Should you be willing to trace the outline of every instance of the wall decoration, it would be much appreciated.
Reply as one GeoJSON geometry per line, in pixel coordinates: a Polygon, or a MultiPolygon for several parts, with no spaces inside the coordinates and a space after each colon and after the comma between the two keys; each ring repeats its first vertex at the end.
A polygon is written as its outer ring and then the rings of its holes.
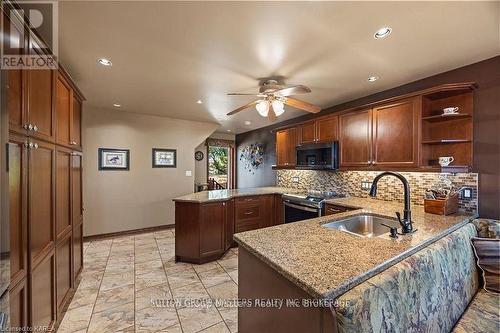
{"type": "Polygon", "coordinates": [[[200,161],[203,160],[204,156],[204,153],[201,151],[196,151],[195,154],[195,159],[196,161],[200,161]]]}
{"type": "Polygon", "coordinates": [[[176,168],[176,150],[174,149],[167,149],[153,148],[152,151],[152,167],[155,168],[176,168]]]}
{"type": "Polygon", "coordinates": [[[251,144],[243,147],[239,158],[244,164],[244,168],[253,174],[255,174],[255,170],[263,163],[264,159],[263,154],[264,156],[264,146],[261,144],[255,143],[257,144],[251,144]]]}
{"type": "Polygon", "coordinates": [[[118,149],[102,148],[98,148],[98,170],[120,170],[127,171],[129,170],[130,154],[128,149],[118,149]]]}

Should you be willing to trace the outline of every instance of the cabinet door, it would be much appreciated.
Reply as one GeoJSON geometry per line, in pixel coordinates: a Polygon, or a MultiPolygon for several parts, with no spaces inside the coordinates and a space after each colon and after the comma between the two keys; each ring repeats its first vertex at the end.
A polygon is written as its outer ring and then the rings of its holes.
{"type": "Polygon", "coordinates": [[[233,246],[234,242],[233,238],[235,225],[234,224],[234,200],[230,200],[225,203],[225,249],[227,249],[233,246]]]}
{"type": "Polygon", "coordinates": [[[73,229],[73,281],[76,280],[83,267],[83,223],[78,226],[74,226],[73,229]]]}
{"type": "Polygon", "coordinates": [[[275,195],[275,225],[282,224],[284,223],[284,207],[282,197],[281,195],[275,195]]]}
{"type": "Polygon", "coordinates": [[[30,286],[29,290],[30,296],[30,326],[40,328],[47,328],[42,331],[50,331],[51,328],[55,320],[55,303],[55,258],[53,250],[51,253],[32,270],[29,282],[30,286]]]}
{"type": "Polygon", "coordinates": [[[28,219],[29,227],[29,241],[31,254],[30,259],[34,265],[51,250],[53,250],[55,234],[54,222],[55,218],[54,213],[54,178],[55,146],[41,141],[32,141],[38,147],[29,149],[29,178],[28,187],[29,199],[28,197],[29,215],[28,219]]]}
{"type": "Polygon", "coordinates": [[[373,136],[374,164],[383,167],[416,167],[418,164],[418,130],[420,102],[419,98],[412,98],[395,103],[378,107],[373,109],[373,136]]]}
{"type": "Polygon", "coordinates": [[[56,83],[56,142],[59,144],[68,146],[71,145],[71,139],[72,123],[71,121],[73,105],[73,92],[70,86],[67,82],[62,76],[58,73],[56,83]]]}
{"type": "Polygon", "coordinates": [[[361,110],[340,115],[339,121],[340,123],[340,138],[339,142],[340,146],[340,167],[359,166],[370,166],[372,161],[371,156],[371,110],[361,110]]]}
{"type": "Polygon", "coordinates": [[[82,107],[82,103],[78,98],[74,97],[73,99],[72,120],[71,138],[71,142],[70,142],[72,146],[77,149],[81,149],[81,127],[82,107]]]}
{"type": "MultiPolygon", "coordinates": [[[[17,69],[5,70],[5,78],[6,106],[9,116],[9,124],[10,130],[22,133],[26,133],[23,127],[26,122],[26,116],[24,112],[23,101],[24,77],[22,71],[17,69]]],[[[24,32],[23,34],[16,24],[12,24],[8,16],[4,12],[3,17],[3,30],[6,37],[7,35],[10,43],[5,43],[3,47],[6,48],[6,54],[15,54],[20,55],[25,45],[24,32]]]]}
{"type": "Polygon", "coordinates": [[[295,166],[296,164],[296,156],[297,136],[297,132],[296,128],[292,128],[287,130],[288,134],[287,135],[287,165],[290,166],[295,166]]]}
{"type": "Polygon", "coordinates": [[[57,312],[60,313],[64,306],[68,296],[73,286],[72,259],[71,246],[72,248],[72,234],[68,233],[57,245],[56,250],[56,282],[57,308],[57,312]]]}
{"type": "Polygon", "coordinates": [[[77,226],[83,223],[83,207],[82,184],[82,169],[83,157],[81,153],[76,152],[72,151],[71,156],[72,161],[71,168],[71,181],[72,191],[71,202],[72,220],[73,226],[77,226]]]}
{"type": "Polygon", "coordinates": [[[261,204],[262,208],[262,215],[259,226],[261,228],[272,226],[275,224],[275,218],[274,199],[274,195],[262,195],[260,199],[261,204]]]}
{"type": "Polygon", "coordinates": [[[204,204],[202,207],[202,218],[200,222],[200,253],[201,257],[216,255],[224,252],[225,239],[224,238],[224,226],[225,202],[221,203],[216,203],[204,204]]]}
{"type": "Polygon", "coordinates": [[[54,118],[54,107],[53,103],[54,97],[54,71],[41,69],[37,70],[27,70],[27,101],[28,123],[36,127],[33,131],[28,131],[29,135],[52,142],[54,141],[55,133],[54,118]]]}
{"type": "Polygon", "coordinates": [[[287,146],[287,132],[288,131],[284,130],[282,131],[278,131],[276,134],[276,148],[277,162],[277,166],[286,166],[287,160],[288,149],[287,146]]]}
{"type": "Polygon", "coordinates": [[[60,147],[56,147],[56,170],[55,174],[56,190],[55,196],[56,196],[55,204],[56,222],[56,241],[71,228],[71,219],[72,213],[71,200],[72,186],[71,182],[72,174],[72,154],[71,150],[60,147]]]}
{"type": "Polygon", "coordinates": [[[321,119],[316,122],[316,130],[317,142],[329,142],[338,140],[338,123],[339,119],[337,115],[321,119]]]}
{"type": "Polygon", "coordinates": [[[10,321],[11,332],[25,332],[26,328],[28,324],[28,296],[27,279],[25,278],[12,288],[9,293],[10,321]]]}
{"type": "Polygon", "coordinates": [[[314,143],[316,140],[316,129],[315,122],[310,122],[299,126],[299,144],[307,144],[314,143]]]}
{"type": "Polygon", "coordinates": [[[28,191],[27,184],[27,163],[28,159],[25,138],[20,136],[11,135],[8,150],[9,156],[8,160],[9,164],[9,209],[10,231],[10,264],[11,282],[14,284],[27,277],[27,195],[28,191]]]}

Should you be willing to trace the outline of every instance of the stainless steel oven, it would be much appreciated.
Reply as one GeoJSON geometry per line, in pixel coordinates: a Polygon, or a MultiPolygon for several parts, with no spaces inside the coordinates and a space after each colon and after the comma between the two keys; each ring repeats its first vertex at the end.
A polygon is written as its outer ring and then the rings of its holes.
{"type": "Polygon", "coordinates": [[[329,198],[339,197],[343,197],[344,195],[331,192],[310,191],[310,192],[303,194],[283,194],[284,212],[284,219],[285,223],[289,223],[323,216],[325,213],[325,200],[329,198]]]}

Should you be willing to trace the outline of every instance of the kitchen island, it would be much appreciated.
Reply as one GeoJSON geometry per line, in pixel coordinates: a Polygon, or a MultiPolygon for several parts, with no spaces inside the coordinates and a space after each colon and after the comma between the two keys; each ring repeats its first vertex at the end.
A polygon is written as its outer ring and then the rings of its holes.
{"type": "MultiPolygon", "coordinates": [[[[329,200],[328,203],[356,209],[342,213],[233,235],[239,246],[239,299],[307,300],[306,305],[316,300],[331,301],[352,288],[470,222],[476,215],[462,213],[446,216],[433,215],[425,213],[422,206],[412,205],[414,228],[419,230],[412,234],[400,236],[396,239],[390,238],[388,233],[375,238],[363,238],[338,230],[324,228],[324,224],[349,217],[364,214],[394,218],[396,211],[401,211],[403,204],[372,199],[350,197],[329,200]]],[[[329,307],[301,306],[297,307],[282,305],[281,310],[274,306],[239,307],[239,331],[282,332],[292,331],[329,332],[334,328],[329,307]]]]}

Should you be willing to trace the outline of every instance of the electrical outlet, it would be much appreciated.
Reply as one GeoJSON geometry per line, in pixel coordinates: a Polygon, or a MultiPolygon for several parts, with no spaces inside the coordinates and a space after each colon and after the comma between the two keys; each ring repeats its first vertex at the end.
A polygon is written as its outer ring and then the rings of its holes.
{"type": "Polygon", "coordinates": [[[462,198],[467,199],[471,199],[472,197],[472,189],[470,188],[463,188],[462,191],[462,198]]]}
{"type": "Polygon", "coordinates": [[[292,177],[292,182],[294,183],[298,183],[299,181],[299,177],[292,177]]]}

